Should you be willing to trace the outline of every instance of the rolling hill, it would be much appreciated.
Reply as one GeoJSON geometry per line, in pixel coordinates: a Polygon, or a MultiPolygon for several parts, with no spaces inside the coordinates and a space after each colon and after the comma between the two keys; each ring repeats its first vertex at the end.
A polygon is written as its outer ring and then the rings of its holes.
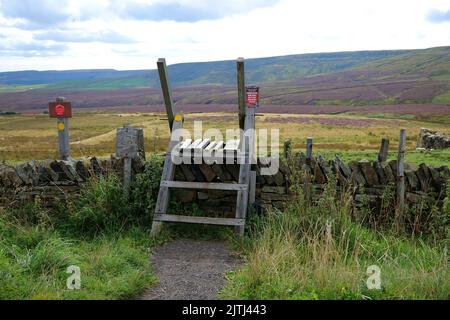
{"type": "MultiPolygon", "coordinates": [[[[394,104],[415,103],[434,103],[445,104],[450,103],[450,47],[412,50],[345,52],[294,55],[246,60],[246,73],[247,83],[261,85],[263,103],[274,105],[319,105],[323,104],[342,105],[394,104]]],[[[56,95],[65,95],[80,107],[89,107],[157,105],[161,103],[158,78],[156,70],[135,70],[127,71],[105,70],[75,70],[71,71],[28,71],[0,73],[0,110],[43,109],[50,98],[56,95]]],[[[235,73],[235,61],[224,61],[174,64],[168,67],[171,82],[174,87],[174,97],[178,104],[236,104],[235,73]]]]}

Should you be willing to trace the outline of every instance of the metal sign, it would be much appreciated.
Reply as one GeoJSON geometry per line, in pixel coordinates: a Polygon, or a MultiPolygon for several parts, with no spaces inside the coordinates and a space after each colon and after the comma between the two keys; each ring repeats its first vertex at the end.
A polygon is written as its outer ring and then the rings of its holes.
{"type": "Polygon", "coordinates": [[[253,86],[248,86],[250,87],[246,87],[246,103],[247,107],[252,108],[258,107],[259,105],[259,87],[253,86]]]}
{"type": "Polygon", "coordinates": [[[71,102],[50,102],[49,105],[49,116],[52,118],[71,118],[72,116],[72,109],[71,102]]]}

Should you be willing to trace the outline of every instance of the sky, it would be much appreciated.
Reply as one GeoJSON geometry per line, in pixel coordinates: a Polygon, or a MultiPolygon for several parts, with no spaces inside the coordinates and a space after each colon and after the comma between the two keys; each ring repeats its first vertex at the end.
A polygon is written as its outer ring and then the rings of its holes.
{"type": "Polygon", "coordinates": [[[450,45],[450,1],[446,0],[252,0],[245,1],[227,0],[0,0],[0,71],[33,70],[101,69],[108,68],[121,70],[140,69],[154,69],[158,58],[164,56],[169,64],[199,61],[231,60],[239,57],[252,58],[307,53],[366,50],[411,49],[450,45]]]}

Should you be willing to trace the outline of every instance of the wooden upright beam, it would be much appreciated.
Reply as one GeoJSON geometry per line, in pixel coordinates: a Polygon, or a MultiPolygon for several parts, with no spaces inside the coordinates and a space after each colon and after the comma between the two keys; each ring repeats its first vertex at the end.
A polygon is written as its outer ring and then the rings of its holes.
{"type": "Polygon", "coordinates": [[[397,214],[399,223],[403,223],[403,213],[405,205],[405,185],[404,166],[404,162],[406,146],[406,130],[401,128],[400,132],[399,147],[398,153],[397,168],[397,202],[398,208],[397,214]]]}
{"type": "Polygon", "coordinates": [[[237,78],[238,94],[239,116],[239,125],[241,130],[244,130],[245,123],[246,107],[245,97],[246,93],[245,86],[245,77],[244,58],[238,58],[237,61],[237,78]]]}
{"type": "Polygon", "coordinates": [[[160,58],[157,63],[160,80],[165,105],[168,118],[169,125],[171,131],[172,129],[174,120],[174,116],[176,112],[175,107],[173,101],[171,88],[169,82],[166,61],[164,58],[160,58]]]}

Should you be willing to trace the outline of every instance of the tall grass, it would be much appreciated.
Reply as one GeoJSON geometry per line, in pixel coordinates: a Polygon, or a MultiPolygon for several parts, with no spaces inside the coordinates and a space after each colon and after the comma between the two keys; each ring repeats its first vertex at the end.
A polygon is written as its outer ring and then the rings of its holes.
{"type": "MultiPolygon", "coordinates": [[[[156,281],[149,263],[150,248],[156,243],[148,237],[151,224],[151,212],[154,205],[154,181],[147,172],[137,177],[131,199],[126,199],[119,179],[113,175],[100,177],[91,181],[82,192],[79,198],[51,210],[42,207],[38,198],[34,203],[15,210],[5,210],[0,212],[0,299],[119,299],[136,297],[148,287],[156,281]],[[69,275],[65,272],[70,265],[78,266],[81,271],[81,290],[69,290],[65,284],[69,275]],[[147,194],[143,195],[145,189],[140,189],[145,180],[147,194]]],[[[150,172],[152,168],[156,165],[151,161],[148,165],[150,172]]]]}
{"type": "Polygon", "coordinates": [[[229,282],[222,294],[223,298],[240,299],[450,299],[450,276],[447,251],[448,239],[441,241],[429,241],[407,238],[405,234],[396,234],[394,228],[375,230],[353,217],[351,205],[346,194],[339,196],[329,186],[316,204],[307,203],[300,192],[292,206],[284,213],[274,211],[264,218],[260,218],[254,223],[248,238],[240,243],[247,256],[248,264],[235,273],[229,275],[229,282]],[[368,277],[367,268],[372,265],[377,265],[381,270],[381,290],[369,290],[366,283],[368,277]]]}

